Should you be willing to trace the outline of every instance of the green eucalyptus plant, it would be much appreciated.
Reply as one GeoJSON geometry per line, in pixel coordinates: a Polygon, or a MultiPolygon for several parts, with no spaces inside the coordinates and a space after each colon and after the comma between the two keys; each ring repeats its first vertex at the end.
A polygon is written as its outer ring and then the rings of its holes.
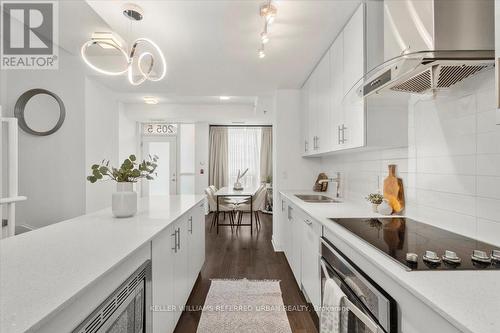
{"type": "Polygon", "coordinates": [[[109,160],[104,160],[99,164],[95,164],[91,166],[91,174],[87,178],[88,182],[94,183],[105,178],[113,180],[117,182],[136,182],[140,179],[144,178],[150,180],[154,179],[157,174],[155,171],[157,167],[158,156],[154,155],[154,156],[149,155],[148,159],[138,162],[135,155],[131,155],[126,159],[125,159],[119,168],[111,167],[109,160]]]}
{"type": "Polygon", "coordinates": [[[380,204],[383,202],[384,198],[382,194],[378,193],[370,193],[365,199],[373,204],[380,204]]]}

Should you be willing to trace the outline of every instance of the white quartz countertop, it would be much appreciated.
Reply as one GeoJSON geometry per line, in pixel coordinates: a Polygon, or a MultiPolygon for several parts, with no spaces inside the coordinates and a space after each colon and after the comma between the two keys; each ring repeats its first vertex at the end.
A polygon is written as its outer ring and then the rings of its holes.
{"type": "Polygon", "coordinates": [[[295,194],[311,194],[311,191],[298,191],[280,191],[286,198],[324,226],[342,240],[351,246],[353,250],[368,258],[391,278],[402,286],[417,298],[424,302],[461,331],[473,333],[500,333],[500,271],[442,271],[438,272],[428,271],[408,272],[392,259],[356,236],[346,229],[332,221],[328,218],[365,217],[380,217],[381,215],[372,212],[369,204],[356,203],[347,201],[342,203],[307,203],[296,197],[295,194]]]}
{"type": "Polygon", "coordinates": [[[112,217],[111,209],[107,209],[61,222],[23,234],[0,241],[0,332],[4,333],[31,332],[36,331],[48,318],[73,300],[87,287],[126,258],[177,219],[205,198],[201,195],[177,195],[173,196],[162,196],[140,199],[135,217],[120,219],[112,217]]]}

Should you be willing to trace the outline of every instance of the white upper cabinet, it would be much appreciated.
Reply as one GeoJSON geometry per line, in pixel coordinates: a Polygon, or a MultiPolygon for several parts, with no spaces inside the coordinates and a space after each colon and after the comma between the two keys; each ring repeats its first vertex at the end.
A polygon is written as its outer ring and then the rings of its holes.
{"type": "MultiPolygon", "coordinates": [[[[364,33],[364,6],[360,5],[357,10],[345,27],[343,31],[343,49],[344,53],[343,58],[343,89],[345,97],[355,85],[363,76],[365,72],[365,51],[364,42],[365,38],[364,33]]],[[[363,99],[346,98],[343,102],[344,117],[344,121],[341,127],[341,142],[344,149],[363,147],[365,144],[365,107],[363,99]]]]}
{"type": "Polygon", "coordinates": [[[310,153],[309,132],[308,118],[309,116],[309,80],[303,86],[301,90],[301,110],[300,114],[301,128],[301,150],[303,155],[307,155],[310,153]]]}
{"type": "Polygon", "coordinates": [[[316,77],[316,89],[317,93],[316,98],[316,113],[315,117],[316,123],[316,137],[315,148],[318,153],[325,152],[331,149],[330,130],[328,125],[330,122],[330,60],[329,51],[328,51],[318,65],[315,72],[317,73],[316,77]]]}
{"type": "Polygon", "coordinates": [[[343,83],[344,79],[343,75],[343,32],[341,32],[330,48],[330,100],[330,127],[333,134],[331,148],[333,150],[341,149],[341,127],[344,121],[343,116],[343,83]]]}
{"type": "Polygon", "coordinates": [[[343,43],[344,55],[343,59],[344,67],[344,73],[343,77],[344,83],[343,87],[344,97],[360,78],[362,78],[364,74],[364,6],[360,5],[356,11],[344,28],[343,33],[343,43]]]}
{"type": "Polygon", "coordinates": [[[407,146],[408,104],[396,101],[381,101],[374,98],[357,98],[356,92],[351,91],[360,85],[369,64],[371,68],[382,61],[383,37],[383,2],[368,2],[360,5],[336,38],[328,51],[320,61],[302,88],[303,117],[302,128],[304,145],[303,156],[317,156],[346,149],[363,148],[377,149],[391,147],[407,146]],[[367,60],[367,45],[375,49],[370,52],[373,58],[367,60]],[[370,21],[370,28],[366,26],[370,21]]]}

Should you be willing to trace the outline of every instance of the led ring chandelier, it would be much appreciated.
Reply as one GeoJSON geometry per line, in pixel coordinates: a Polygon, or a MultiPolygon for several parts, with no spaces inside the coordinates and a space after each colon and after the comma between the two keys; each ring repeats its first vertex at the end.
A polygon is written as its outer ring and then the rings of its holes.
{"type": "MultiPolygon", "coordinates": [[[[94,70],[105,75],[116,76],[121,75],[126,73],[130,84],[136,86],[141,84],[147,80],[155,82],[161,80],[165,77],[167,70],[166,60],[159,46],[151,40],[147,38],[139,38],[133,42],[129,53],[123,48],[115,37],[110,33],[94,33],[91,39],[82,45],[81,51],[81,55],[86,64],[94,70]],[[120,54],[125,60],[125,65],[123,69],[112,71],[106,70],[95,65],[88,59],[87,52],[90,47],[98,44],[101,48],[118,50],[120,54]],[[158,77],[152,76],[154,66],[157,62],[155,56],[150,52],[146,51],[142,52],[137,52],[140,45],[148,45],[154,49],[159,55],[159,62],[162,69],[158,77]],[[134,63],[137,63],[137,68],[140,78],[134,78],[133,67],[134,63]]],[[[143,16],[143,12],[141,8],[132,4],[127,4],[124,8],[123,14],[131,20],[136,21],[142,20],[143,16]]]]}

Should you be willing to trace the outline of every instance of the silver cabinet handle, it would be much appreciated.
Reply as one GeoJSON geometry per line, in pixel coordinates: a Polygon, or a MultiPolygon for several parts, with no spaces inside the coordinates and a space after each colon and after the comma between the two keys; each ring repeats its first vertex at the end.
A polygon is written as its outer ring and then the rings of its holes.
{"type": "Polygon", "coordinates": [[[308,150],[308,142],[306,139],[304,142],[304,151],[307,152],[308,150]]]}
{"type": "Polygon", "coordinates": [[[180,226],[177,231],[177,235],[178,239],[177,244],[178,250],[180,250],[180,245],[181,247],[180,240],[180,226]]]}
{"type": "Polygon", "coordinates": [[[173,234],[170,235],[174,237],[174,247],[170,249],[174,250],[175,253],[177,253],[177,230],[175,230],[173,234]]]}
{"type": "Polygon", "coordinates": [[[339,126],[338,126],[338,144],[341,144],[341,133],[340,135],[341,131],[341,127],[339,126]]]}
{"type": "Polygon", "coordinates": [[[190,233],[191,235],[193,232],[193,217],[191,216],[188,220],[190,224],[190,229],[188,230],[190,233]]]}
{"type": "Polygon", "coordinates": [[[342,142],[340,143],[344,143],[348,140],[345,137],[345,130],[348,128],[344,125],[346,124],[342,124],[341,130],[342,132],[342,140],[341,140],[342,142]]]}
{"type": "Polygon", "coordinates": [[[320,148],[319,143],[319,137],[316,137],[316,145],[317,147],[315,148],[319,149],[320,148]]]}

